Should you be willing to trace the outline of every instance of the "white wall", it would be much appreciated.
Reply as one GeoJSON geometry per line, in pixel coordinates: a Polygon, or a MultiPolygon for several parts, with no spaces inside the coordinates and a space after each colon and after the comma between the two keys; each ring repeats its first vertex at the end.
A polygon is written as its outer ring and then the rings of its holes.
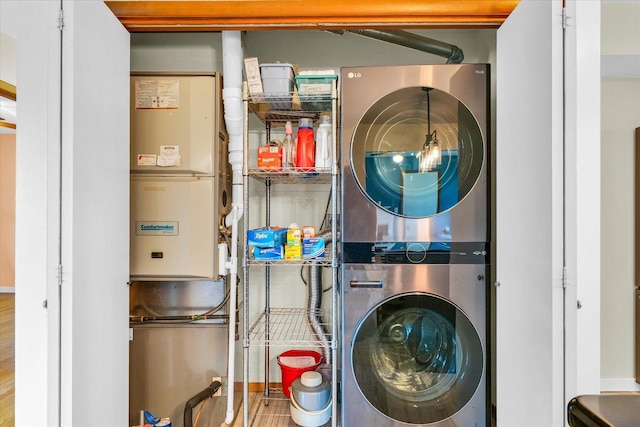
{"type": "Polygon", "coordinates": [[[635,313],[634,242],[634,200],[637,195],[635,188],[635,128],[640,126],[640,79],[604,77],[602,83],[602,187],[609,189],[602,194],[602,309],[602,390],[640,390],[640,386],[635,383],[634,318],[635,313]]]}
{"type": "Polygon", "coordinates": [[[601,302],[601,364],[602,390],[640,390],[640,386],[635,381],[635,353],[634,318],[635,314],[634,275],[634,199],[636,195],[634,172],[635,168],[635,128],[640,127],[640,45],[640,3],[611,1],[602,3],[602,35],[603,75],[601,91],[602,112],[601,127],[602,176],[601,183],[603,189],[601,203],[602,219],[601,228],[602,248],[601,263],[602,267],[601,276],[602,289],[601,302]]]}
{"type": "Polygon", "coordinates": [[[15,86],[16,82],[17,69],[16,64],[16,42],[15,38],[0,32],[0,52],[1,56],[0,61],[0,79],[15,86]]]}
{"type": "Polygon", "coordinates": [[[59,75],[54,58],[59,57],[59,38],[54,26],[46,24],[57,18],[57,7],[51,2],[21,2],[16,17],[29,15],[30,19],[21,20],[17,33],[31,35],[23,39],[17,52],[17,65],[21,71],[18,82],[21,114],[17,121],[16,160],[16,251],[15,278],[17,292],[15,298],[15,421],[15,425],[58,426],[58,330],[57,320],[59,311],[56,281],[58,218],[57,211],[58,163],[59,127],[56,119],[59,115],[55,94],[59,75]],[[48,309],[43,308],[44,301],[48,301],[48,309]]]}
{"type": "Polygon", "coordinates": [[[17,72],[16,67],[16,48],[17,26],[17,0],[4,0],[0,2],[0,79],[13,85],[16,85],[16,76],[17,72]]]}

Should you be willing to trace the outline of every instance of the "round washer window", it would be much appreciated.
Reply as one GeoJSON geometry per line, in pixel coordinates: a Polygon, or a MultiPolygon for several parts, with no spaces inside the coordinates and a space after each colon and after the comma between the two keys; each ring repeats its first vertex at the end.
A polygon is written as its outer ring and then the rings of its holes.
{"type": "Polygon", "coordinates": [[[458,99],[443,91],[427,87],[410,87],[393,92],[381,98],[366,111],[356,126],[351,145],[351,164],[355,178],[364,194],[374,203],[384,210],[403,217],[416,218],[429,217],[448,210],[455,206],[471,191],[481,172],[485,154],[483,137],[479,126],[473,115],[458,99]]]}
{"type": "Polygon", "coordinates": [[[449,418],[462,409],[473,396],[480,383],[484,367],[484,357],[481,341],[469,318],[456,306],[449,301],[431,294],[421,293],[397,295],[383,302],[369,311],[357,328],[353,338],[351,359],[357,385],[364,396],[377,410],[391,419],[411,424],[430,424],[449,418]]]}

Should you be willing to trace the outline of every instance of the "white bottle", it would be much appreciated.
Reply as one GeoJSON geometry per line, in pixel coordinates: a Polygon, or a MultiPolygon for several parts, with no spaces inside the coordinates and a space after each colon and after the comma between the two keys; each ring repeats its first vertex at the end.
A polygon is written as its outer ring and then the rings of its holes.
{"type": "Polygon", "coordinates": [[[292,122],[287,121],[285,125],[285,137],[283,143],[283,168],[286,170],[290,170],[295,169],[296,163],[296,145],[293,137],[292,122]]]}
{"type": "Polygon", "coordinates": [[[330,171],[333,165],[333,150],[332,133],[331,116],[328,114],[322,114],[320,117],[320,123],[316,133],[315,170],[318,171],[330,171]]]}

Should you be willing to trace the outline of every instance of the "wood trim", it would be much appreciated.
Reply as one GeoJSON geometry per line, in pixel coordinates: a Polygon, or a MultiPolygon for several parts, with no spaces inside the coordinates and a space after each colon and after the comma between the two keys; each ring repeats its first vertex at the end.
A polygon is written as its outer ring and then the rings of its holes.
{"type": "Polygon", "coordinates": [[[0,287],[7,288],[15,287],[15,208],[16,186],[16,166],[15,162],[16,150],[16,134],[0,134],[0,287]]]}
{"type": "Polygon", "coordinates": [[[165,1],[141,0],[108,0],[104,2],[129,32],[182,32],[236,30],[305,29],[321,30],[328,29],[383,28],[498,28],[518,4],[520,0],[402,0],[397,2],[386,0],[326,0],[322,1],[302,0],[221,0],[217,1],[169,0],[165,1]]]}
{"type": "MultiPolygon", "coordinates": [[[[640,128],[636,128],[635,131],[635,282],[633,286],[640,287],[640,128]]],[[[638,355],[638,360],[640,360],[640,352],[638,355]]],[[[640,330],[638,336],[640,339],[640,330]]]]}
{"type": "Polygon", "coordinates": [[[634,286],[636,287],[635,296],[635,319],[636,323],[635,328],[635,382],[640,384],[640,128],[636,128],[635,131],[635,216],[635,281],[634,286]]]}
{"type": "Polygon", "coordinates": [[[16,101],[17,97],[17,94],[16,87],[13,85],[4,81],[0,80],[0,97],[3,97],[11,100],[16,101]]]}
{"type": "MultiPolygon", "coordinates": [[[[265,389],[264,382],[250,382],[248,385],[248,392],[263,392],[265,389]]],[[[234,382],[234,391],[239,392],[243,391],[243,382],[234,382]]],[[[282,383],[270,383],[270,389],[282,389],[282,383]]]]}

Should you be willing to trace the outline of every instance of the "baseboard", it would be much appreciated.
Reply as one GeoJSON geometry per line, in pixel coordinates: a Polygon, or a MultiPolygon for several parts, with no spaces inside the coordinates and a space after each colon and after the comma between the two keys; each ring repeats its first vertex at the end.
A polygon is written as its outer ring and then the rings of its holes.
{"type": "Polygon", "coordinates": [[[640,384],[636,383],[635,378],[602,378],[600,387],[602,392],[625,391],[632,391],[636,392],[640,391],[640,384]]]}
{"type": "Polygon", "coordinates": [[[15,287],[6,287],[0,286],[0,293],[15,293],[15,287]]]}

